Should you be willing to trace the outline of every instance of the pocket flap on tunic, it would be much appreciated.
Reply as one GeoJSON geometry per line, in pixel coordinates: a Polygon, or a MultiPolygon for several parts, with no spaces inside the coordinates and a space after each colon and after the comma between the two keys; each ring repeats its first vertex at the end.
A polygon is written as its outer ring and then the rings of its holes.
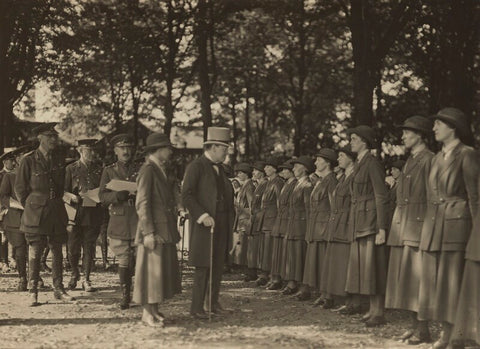
{"type": "Polygon", "coordinates": [[[466,201],[459,201],[448,204],[445,210],[445,219],[449,220],[454,219],[469,219],[470,217],[470,212],[466,201]]]}

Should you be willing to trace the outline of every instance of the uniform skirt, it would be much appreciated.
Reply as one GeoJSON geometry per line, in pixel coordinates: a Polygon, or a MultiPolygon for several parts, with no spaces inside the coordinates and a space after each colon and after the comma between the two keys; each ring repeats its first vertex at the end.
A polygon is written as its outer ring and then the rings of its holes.
{"type": "Polygon", "coordinates": [[[424,251],[422,254],[422,271],[420,280],[419,297],[419,303],[418,320],[429,320],[444,321],[453,324],[455,320],[464,266],[464,251],[448,251],[432,252],[424,251]]]}
{"type": "Polygon", "coordinates": [[[463,340],[473,340],[480,344],[480,262],[466,260],[461,289],[459,298],[455,324],[452,339],[463,340]]]}
{"type": "Polygon", "coordinates": [[[243,231],[239,231],[241,232],[234,232],[234,234],[238,234],[237,244],[234,246],[233,251],[233,263],[242,266],[247,266],[247,262],[248,240],[248,235],[243,231]]]}
{"type": "Polygon", "coordinates": [[[279,236],[274,236],[276,237],[272,237],[272,256],[271,275],[278,276],[282,275],[282,270],[284,269],[285,263],[283,258],[284,252],[284,238],[279,236]]]}
{"type": "Polygon", "coordinates": [[[159,303],[181,292],[181,282],[176,247],[172,242],[167,244],[158,244],[154,250],[148,250],[143,245],[139,245],[137,251],[135,282],[135,286],[133,294],[133,301],[141,305],[159,303]]]}
{"type": "Polygon", "coordinates": [[[293,281],[302,282],[303,278],[306,249],[306,244],[305,240],[288,240],[287,238],[285,246],[285,268],[284,275],[282,275],[282,278],[288,281],[293,281]]]}
{"type": "Polygon", "coordinates": [[[350,243],[328,242],[326,250],[323,265],[322,276],[320,286],[320,292],[337,296],[346,296],[345,289],[348,265],[350,250],[350,243]]]}
{"type": "Polygon", "coordinates": [[[351,245],[348,266],[346,288],[346,293],[366,295],[385,295],[387,271],[388,265],[385,245],[375,246],[375,235],[373,234],[368,236],[357,239],[351,245]]]}
{"type": "Polygon", "coordinates": [[[390,251],[385,306],[388,308],[400,309],[418,312],[419,306],[419,290],[422,265],[422,253],[418,248],[407,246],[401,247],[391,246],[390,251]]]}
{"type": "Polygon", "coordinates": [[[247,253],[247,264],[248,268],[257,269],[258,267],[258,258],[260,246],[260,242],[262,241],[262,235],[249,235],[248,237],[248,241],[247,246],[248,244],[247,253]]]}
{"type": "Polygon", "coordinates": [[[264,233],[262,234],[263,238],[263,247],[261,257],[262,257],[261,266],[260,268],[262,271],[269,272],[271,271],[272,263],[273,241],[273,237],[270,235],[269,231],[268,233],[264,233]]]}
{"type": "Polygon", "coordinates": [[[304,274],[303,279],[303,283],[317,290],[321,289],[320,288],[321,277],[325,255],[327,243],[323,242],[314,241],[307,244],[305,260],[304,274]]]}

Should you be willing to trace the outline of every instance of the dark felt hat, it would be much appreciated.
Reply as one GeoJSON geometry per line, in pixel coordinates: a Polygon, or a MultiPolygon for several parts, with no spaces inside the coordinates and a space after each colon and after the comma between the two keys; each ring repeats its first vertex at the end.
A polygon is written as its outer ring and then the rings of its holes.
{"type": "Polygon", "coordinates": [[[335,150],[328,148],[321,148],[317,154],[316,153],[316,157],[320,157],[325,159],[330,162],[335,166],[337,165],[338,154],[337,154],[335,150]]]}
{"type": "Polygon", "coordinates": [[[431,119],[428,118],[423,116],[418,115],[414,115],[406,119],[402,125],[397,125],[396,128],[411,130],[422,133],[422,134],[427,135],[432,133],[433,124],[431,120],[431,119]]]}
{"type": "Polygon", "coordinates": [[[364,125],[360,125],[353,128],[351,128],[346,131],[348,135],[355,134],[360,137],[367,143],[367,147],[371,149],[376,147],[375,146],[376,142],[375,131],[370,126],[364,125]]]}
{"type": "Polygon", "coordinates": [[[253,169],[255,169],[259,171],[264,172],[265,164],[266,164],[265,161],[257,161],[252,165],[253,169]]]}
{"type": "Polygon", "coordinates": [[[470,124],[466,115],[460,110],[456,108],[451,107],[447,107],[442,109],[436,114],[430,117],[433,119],[438,119],[446,123],[456,129],[458,136],[462,142],[469,145],[473,145],[473,136],[470,128],[470,124]]]}
{"type": "Polygon", "coordinates": [[[146,145],[144,149],[146,152],[160,148],[165,147],[172,147],[173,145],[170,141],[168,136],[166,134],[158,133],[153,133],[148,136],[146,141],[146,145]]]}
{"type": "Polygon", "coordinates": [[[292,159],[290,159],[288,160],[282,164],[278,166],[278,169],[283,170],[281,169],[285,169],[292,170],[294,165],[292,162],[292,159]]]}
{"type": "Polygon", "coordinates": [[[249,175],[251,175],[252,171],[252,167],[247,163],[243,162],[242,163],[238,163],[234,166],[234,170],[236,171],[240,171],[245,173],[249,175]]]}
{"type": "Polygon", "coordinates": [[[95,139],[79,139],[77,142],[77,144],[80,148],[80,146],[87,147],[94,147],[97,143],[98,141],[95,139]]]}
{"type": "Polygon", "coordinates": [[[265,166],[271,166],[277,169],[280,164],[280,159],[279,159],[275,157],[271,157],[265,161],[265,166]]]}
{"type": "Polygon", "coordinates": [[[127,146],[132,146],[134,145],[133,138],[132,136],[124,133],[120,133],[122,134],[115,135],[115,136],[111,138],[111,144],[114,146],[126,147],[127,146]]]}
{"type": "Polygon", "coordinates": [[[309,156],[304,155],[292,160],[292,164],[296,164],[296,163],[304,165],[307,169],[308,173],[311,173],[315,171],[315,167],[314,160],[309,156]]]}
{"type": "Polygon", "coordinates": [[[58,124],[55,122],[47,122],[49,123],[44,123],[32,129],[32,132],[36,135],[42,135],[40,134],[47,135],[58,135],[58,133],[55,129],[55,126],[58,124]]]}
{"type": "Polygon", "coordinates": [[[353,161],[354,159],[355,161],[357,154],[352,151],[351,149],[351,145],[349,144],[344,147],[343,147],[338,150],[338,153],[342,152],[343,153],[350,157],[353,161]]]}

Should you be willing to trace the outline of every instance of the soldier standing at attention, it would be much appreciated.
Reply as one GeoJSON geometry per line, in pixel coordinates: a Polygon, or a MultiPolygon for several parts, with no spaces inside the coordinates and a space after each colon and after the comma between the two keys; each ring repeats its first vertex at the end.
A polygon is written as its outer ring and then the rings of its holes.
{"type": "Polygon", "coordinates": [[[94,151],[93,147],[96,143],[96,139],[83,139],[78,141],[78,149],[81,158],[66,167],[65,191],[77,195],[76,203],[78,210],[74,221],[70,222],[67,227],[68,239],[68,256],[72,272],[68,287],[70,290],[74,290],[80,277],[78,266],[82,247],[83,247],[83,267],[85,279],[81,283],[82,289],[88,292],[92,292],[96,290],[91,284],[90,277],[94,255],[95,245],[103,218],[103,210],[100,204],[96,204],[90,200],[81,200],[80,194],[99,187],[102,170],[102,166],[94,161],[94,151]]]}
{"type": "Polygon", "coordinates": [[[74,299],[66,293],[63,286],[63,265],[62,246],[67,240],[66,227],[68,219],[63,200],[65,172],[64,159],[55,152],[58,142],[58,133],[54,128],[57,123],[49,123],[38,126],[34,130],[40,143],[38,149],[24,157],[19,166],[15,183],[15,194],[25,209],[22,216],[20,230],[25,232],[25,237],[29,247],[29,270],[31,301],[31,306],[39,305],[38,300],[38,286],[41,257],[43,251],[47,243],[52,253],[52,273],[54,292],[54,298],[69,301],[74,299]]]}
{"type": "Polygon", "coordinates": [[[120,304],[120,309],[128,309],[131,298],[131,280],[134,269],[134,260],[135,256],[134,243],[138,219],[135,207],[135,197],[128,190],[112,191],[106,188],[107,184],[113,179],[135,182],[138,173],[139,167],[133,160],[134,153],[134,146],[132,137],[126,134],[120,134],[113,137],[111,142],[114,147],[114,151],[117,157],[117,161],[111,165],[104,168],[101,179],[99,194],[101,203],[109,207],[110,220],[108,224],[107,233],[109,240],[109,245],[117,259],[119,265],[118,270],[122,294],[122,298],[120,304]]]}

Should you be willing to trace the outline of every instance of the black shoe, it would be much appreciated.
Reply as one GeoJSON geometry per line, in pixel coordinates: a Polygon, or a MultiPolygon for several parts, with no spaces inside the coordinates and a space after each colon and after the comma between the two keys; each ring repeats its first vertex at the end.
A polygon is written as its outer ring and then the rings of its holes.
{"type": "Polygon", "coordinates": [[[55,289],[54,292],[54,298],[58,300],[62,300],[65,301],[70,302],[75,300],[75,298],[71,296],[63,289],[55,289]]]}
{"type": "Polygon", "coordinates": [[[265,286],[267,283],[268,282],[267,279],[261,277],[259,278],[255,281],[256,286],[261,287],[261,286],[265,286]]]}
{"type": "Polygon", "coordinates": [[[325,304],[325,298],[321,297],[319,297],[314,301],[313,306],[313,307],[322,306],[325,304]]]}
{"type": "Polygon", "coordinates": [[[38,296],[37,292],[31,292],[29,298],[30,296],[30,306],[33,307],[38,306],[41,304],[38,301],[38,296]]]}
{"type": "Polygon", "coordinates": [[[431,337],[429,333],[424,334],[414,335],[413,335],[406,339],[405,342],[406,343],[409,345],[418,345],[424,343],[431,343],[432,341],[431,337]]]}
{"type": "Polygon", "coordinates": [[[300,301],[305,301],[311,299],[311,293],[309,292],[303,292],[301,291],[296,295],[296,299],[300,301]]]}
{"type": "Polygon", "coordinates": [[[359,306],[346,305],[343,309],[339,309],[338,312],[339,314],[346,315],[351,315],[360,314],[361,312],[361,307],[359,306]]]}
{"type": "Polygon", "coordinates": [[[232,311],[224,308],[218,303],[214,305],[212,305],[212,313],[219,315],[223,315],[232,313],[232,311]]]}
{"type": "Polygon", "coordinates": [[[375,317],[371,317],[368,321],[365,322],[366,327],[378,327],[376,326],[384,325],[386,322],[385,318],[382,316],[373,316],[375,317]]]}
{"type": "Polygon", "coordinates": [[[324,304],[323,303],[322,308],[327,310],[328,309],[332,309],[334,306],[334,300],[330,298],[326,298],[328,299],[325,299],[324,304]]]}
{"type": "Polygon", "coordinates": [[[87,280],[86,280],[82,282],[82,289],[86,292],[94,292],[98,290],[96,288],[92,286],[91,281],[87,280]]]}
{"type": "Polygon", "coordinates": [[[72,276],[69,282],[67,287],[68,287],[69,290],[75,290],[77,286],[78,278],[74,276],[72,276]]]}
{"type": "Polygon", "coordinates": [[[208,320],[209,318],[209,316],[204,312],[191,312],[192,319],[193,318],[199,320],[208,320]]]}
{"type": "Polygon", "coordinates": [[[280,282],[274,282],[270,284],[271,285],[265,288],[268,290],[280,290],[282,287],[282,283],[280,282]]]}
{"type": "Polygon", "coordinates": [[[122,297],[119,306],[121,310],[124,310],[129,308],[130,304],[130,285],[126,284],[122,284],[121,287],[122,293],[122,297]]]}
{"type": "Polygon", "coordinates": [[[292,288],[287,286],[282,292],[283,295],[293,295],[298,292],[298,287],[292,288]]]}

